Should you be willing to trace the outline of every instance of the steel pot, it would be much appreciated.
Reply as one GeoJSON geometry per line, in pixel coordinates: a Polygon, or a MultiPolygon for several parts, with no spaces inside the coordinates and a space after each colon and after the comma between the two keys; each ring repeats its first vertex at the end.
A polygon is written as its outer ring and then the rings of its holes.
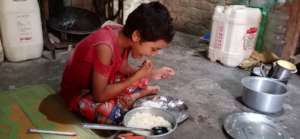
{"type": "Polygon", "coordinates": [[[281,111],[283,103],[288,91],[286,85],[275,79],[263,77],[246,77],[242,79],[242,84],[244,88],[244,93],[242,97],[242,101],[249,107],[257,111],[265,113],[276,113],[281,111]]]}
{"type": "Polygon", "coordinates": [[[283,60],[279,60],[274,63],[272,68],[268,75],[268,77],[274,78],[279,80],[284,83],[287,83],[292,74],[296,73],[297,71],[297,69],[295,65],[287,61],[283,60]]]}
{"type": "Polygon", "coordinates": [[[124,126],[126,126],[127,128],[128,122],[132,116],[136,113],[150,113],[154,115],[163,117],[166,120],[170,122],[172,126],[171,130],[164,134],[158,135],[143,135],[138,132],[132,131],[136,134],[141,135],[145,137],[145,139],[172,139],[174,138],[174,134],[173,134],[177,127],[177,125],[176,118],[172,114],[165,110],[157,108],[149,107],[139,107],[131,110],[125,114],[123,121],[124,126]]]}

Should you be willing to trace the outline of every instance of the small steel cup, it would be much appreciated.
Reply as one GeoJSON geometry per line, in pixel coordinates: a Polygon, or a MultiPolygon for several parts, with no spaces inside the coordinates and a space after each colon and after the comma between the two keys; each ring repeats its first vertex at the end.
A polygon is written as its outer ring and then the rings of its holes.
{"type": "Polygon", "coordinates": [[[269,77],[277,79],[282,82],[286,84],[287,84],[288,80],[290,79],[291,75],[297,72],[297,69],[295,65],[287,61],[283,60],[279,60],[274,63],[272,68],[269,73],[268,76],[269,77]]]}

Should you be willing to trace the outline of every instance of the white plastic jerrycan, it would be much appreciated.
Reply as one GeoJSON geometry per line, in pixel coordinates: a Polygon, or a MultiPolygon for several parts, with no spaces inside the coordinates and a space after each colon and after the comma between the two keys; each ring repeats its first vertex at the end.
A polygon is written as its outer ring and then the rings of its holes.
{"type": "Polygon", "coordinates": [[[214,13],[213,17],[213,21],[212,30],[209,48],[209,52],[208,56],[211,61],[219,61],[223,64],[227,66],[234,67],[238,66],[244,59],[249,57],[253,51],[255,47],[256,41],[257,36],[261,19],[261,11],[257,8],[250,8],[243,5],[232,5],[225,8],[224,6],[217,6],[214,13]]]}
{"type": "Polygon", "coordinates": [[[0,0],[0,25],[1,29],[2,43],[6,58],[10,61],[16,62],[40,57],[42,55],[43,45],[43,41],[42,28],[40,14],[39,6],[37,0],[0,0]]]}

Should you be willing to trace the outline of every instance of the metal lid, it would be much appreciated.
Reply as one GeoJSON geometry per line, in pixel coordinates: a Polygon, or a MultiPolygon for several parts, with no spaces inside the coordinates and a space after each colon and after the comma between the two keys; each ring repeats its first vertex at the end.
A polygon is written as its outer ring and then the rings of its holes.
{"type": "Polygon", "coordinates": [[[296,70],[297,69],[295,65],[292,63],[288,61],[284,60],[279,60],[275,62],[277,63],[277,64],[282,67],[289,70],[296,70]]]}

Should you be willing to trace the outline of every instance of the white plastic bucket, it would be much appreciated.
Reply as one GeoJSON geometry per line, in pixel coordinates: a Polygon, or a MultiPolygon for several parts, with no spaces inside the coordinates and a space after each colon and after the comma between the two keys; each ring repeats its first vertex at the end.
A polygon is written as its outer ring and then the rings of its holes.
{"type": "Polygon", "coordinates": [[[39,6],[37,0],[0,0],[0,18],[1,16],[0,22],[2,41],[3,48],[6,56],[7,60],[16,62],[40,57],[42,55],[43,45],[43,41],[42,28],[40,14],[39,6]]]}
{"type": "Polygon", "coordinates": [[[224,6],[217,6],[214,13],[213,18],[212,30],[209,48],[209,53],[208,57],[209,57],[211,61],[219,61],[227,66],[234,67],[238,66],[245,58],[248,58],[253,51],[255,47],[256,39],[261,18],[261,11],[257,8],[251,8],[241,5],[232,5],[225,8],[224,6]]]}

